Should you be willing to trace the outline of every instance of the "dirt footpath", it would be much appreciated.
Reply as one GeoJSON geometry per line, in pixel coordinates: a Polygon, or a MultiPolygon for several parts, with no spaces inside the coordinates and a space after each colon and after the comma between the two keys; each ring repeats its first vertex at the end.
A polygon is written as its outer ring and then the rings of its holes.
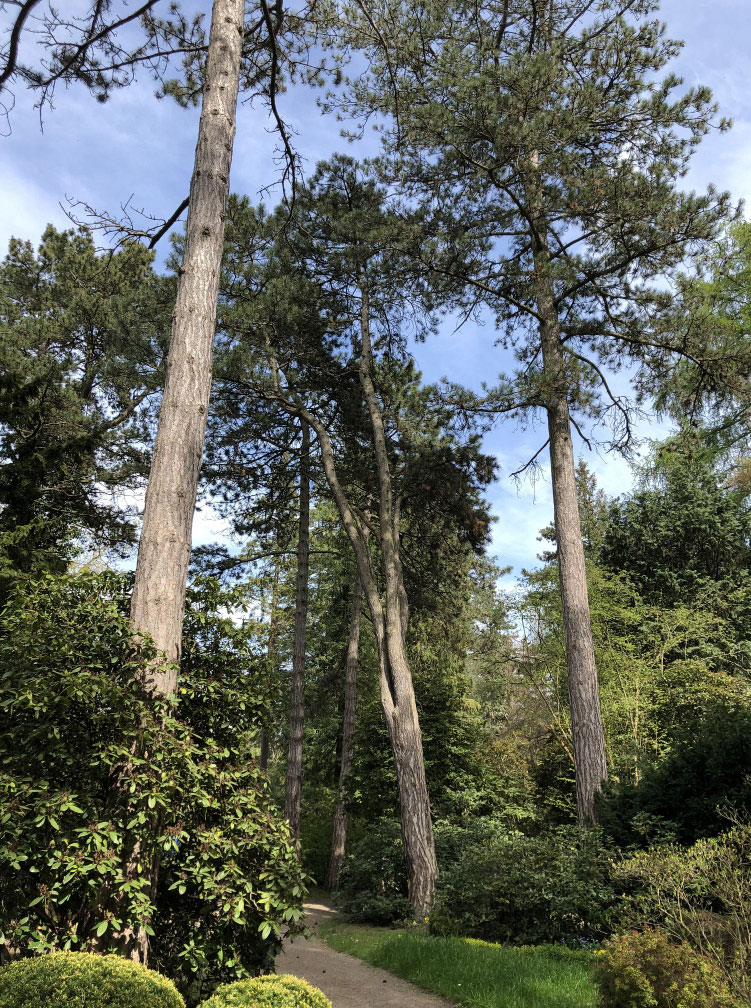
{"type": "MultiPolygon", "coordinates": [[[[352,956],[335,951],[318,938],[305,939],[298,937],[293,941],[289,941],[276,960],[276,972],[295,975],[305,979],[322,990],[332,1002],[333,1008],[452,1008],[450,1003],[382,970],[373,967],[352,956]]],[[[315,934],[318,922],[337,914],[328,904],[318,901],[306,903],[308,928],[315,934]]]]}

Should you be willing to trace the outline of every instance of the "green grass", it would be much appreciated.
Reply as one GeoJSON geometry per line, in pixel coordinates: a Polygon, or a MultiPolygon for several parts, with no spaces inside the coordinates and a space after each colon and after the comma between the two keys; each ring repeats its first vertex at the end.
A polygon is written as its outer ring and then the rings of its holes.
{"type": "Polygon", "coordinates": [[[518,948],[453,937],[435,937],[417,932],[351,925],[338,921],[327,921],[320,925],[320,937],[334,949],[348,953],[468,1008],[593,1008],[597,1002],[597,994],[590,975],[592,957],[589,953],[548,946],[518,948]]]}

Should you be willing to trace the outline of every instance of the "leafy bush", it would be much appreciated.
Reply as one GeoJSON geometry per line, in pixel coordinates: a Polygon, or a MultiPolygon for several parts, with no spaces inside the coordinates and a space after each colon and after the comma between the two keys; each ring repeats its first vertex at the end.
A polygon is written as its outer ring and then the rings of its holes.
{"type": "Polygon", "coordinates": [[[145,925],[152,929],[150,960],[196,1000],[220,983],[269,968],[283,929],[295,925],[304,891],[299,864],[286,827],[275,814],[264,775],[230,738],[228,705],[254,712],[252,665],[245,675],[249,696],[225,695],[215,666],[224,662],[231,671],[239,662],[238,644],[215,611],[223,600],[211,592],[203,611],[187,615],[195,630],[185,649],[191,666],[175,713],[145,694],[138,673],[151,655],[147,647],[135,647],[128,630],[126,585],[122,578],[109,574],[19,582],[0,618],[0,716],[6,726],[0,746],[0,948],[19,948],[24,955],[63,948],[115,950],[121,931],[145,925]],[[128,871],[128,856],[137,844],[159,861],[158,888],[152,893],[149,876],[128,871]]]}
{"type": "MultiPolygon", "coordinates": [[[[429,923],[434,933],[469,935],[485,939],[519,944],[564,941],[574,944],[598,939],[612,933],[619,899],[612,883],[612,853],[599,831],[561,826],[531,837],[510,830],[504,821],[485,817],[467,826],[438,821],[434,826],[440,873],[436,901],[429,923]]],[[[407,877],[398,822],[381,819],[362,837],[353,842],[341,873],[339,905],[354,921],[385,925],[408,919],[411,913],[407,893],[407,877]]]]}
{"type": "Polygon", "coordinates": [[[399,823],[395,820],[384,819],[373,822],[365,835],[350,842],[349,850],[340,874],[340,886],[337,902],[344,912],[354,920],[381,925],[385,925],[405,919],[410,913],[410,905],[407,896],[407,877],[399,823]]]}
{"type": "Polygon", "coordinates": [[[611,853],[598,830],[583,830],[576,827],[560,827],[533,837],[511,832],[493,820],[481,820],[467,829],[439,823],[436,835],[441,868],[436,905],[430,920],[431,930],[446,934],[457,933],[503,942],[519,943],[564,942],[575,944],[595,940],[611,933],[618,901],[611,879],[611,853]]]}
{"type": "Polygon", "coordinates": [[[109,1008],[184,1008],[183,1000],[172,982],[159,974],[118,955],[98,955],[68,951],[19,960],[0,969],[0,1008],[109,1008]]]}
{"type": "Polygon", "coordinates": [[[698,953],[686,943],[676,943],[662,931],[647,931],[643,933],[635,932],[609,941],[596,955],[595,979],[601,995],[603,1008],[740,1008],[740,1002],[733,997],[722,975],[713,963],[698,953]]]}
{"type": "Polygon", "coordinates": [[[214,995],[202,1004],[201,1008],[332,1008],[331,1003],[322,992],[302,979],[289,975],[275,976],[271,975],[240,981],[222,986],[215,991],[214,995]]]}
{"type": "Polygon", "coordinates": [[[637,890],[630,909],[635,923],[662,927],[677,940],[685,941],[711,961],[722,972],[731,988],[743,1002],[751,1004],[751,825],[740,824],[720,837],[700,841],[688,849],[675,846],[667,846],[638,854],[619,866],[618,875],[626,885],[637,890]]]}
{"type": "Polygon", "coordinates": [[[748,707],[723,705],[706,718],[698,730],[675,743],[670,754],[654,766],[647,768],[638,784],[628,781],[610,785],[609,793],[601,803],[600,821],[605,831],[620,847],[635,846],[645,847],[659,839],[656,833],[669,834],[680,843],[689,844],[703,837],[716,835],[727,830],[727,820],[722,813],[723,808],[731,807],[740,813],[751,813],[751,711],[748,707]]]}
{"type": "Polygon", "coordinates": [[[410,901],[406,896],[391,892],[378,893],[358,892],[348,896],[340,895],[338,902],[351,921],[358,923],[368,923],[378,926],[388,926],[397,922],[405,921],[412,913],[410,901]]]}

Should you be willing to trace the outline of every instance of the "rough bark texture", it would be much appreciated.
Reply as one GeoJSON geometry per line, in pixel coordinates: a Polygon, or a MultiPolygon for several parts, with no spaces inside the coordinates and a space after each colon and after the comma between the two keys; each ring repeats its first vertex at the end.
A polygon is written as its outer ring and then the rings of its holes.
{"type": "MultiPolygon", "coordinates": [[[[277,620],[278,594],[280,571],[280,564],[277,557],[274,564],[274,572],[272,584],[272,592],[269,616],[267,647],[267,664],[270,683],[275,683],[277,670],[277,620]]],[[[259,759],[259,764],[262,769],[267,770],[271,752],[271,744],[270,733],[268,724],[264,724],[261,734],[261,741],[259,759]]]]}
{"type": "Polygon", "coordinates": [[[576,781],[578,817],[583,825],[597,822],[596,797],[607,777],[606,752],[588,597],[584,549],[581,531],[564,354],[550,268],[544,215],[532,199],[533,209],[534,277],[545,382],[555,526],[566,653],[572,736],[576,781]]]}
{"type": "Polygon", "coordinates": [[[408,613],[399,552],[398,505],[394,500],[383,418],[372,380],[372,358],[367,290],[363,288],[361,318],[362,351],[358,371],[371,422],[380,495],[378,529],[382,578],[377,577],[373,567],[364,522],[355,512],[338,478],[334,449],[325,427],[298,397],[286,398],[279,380],[280,370],[273,356],[271,362],[276,378],[276,400],[289,412],[306,420],[315,432],[320,447],[322,464],[346,533],[353,548],[365,596],[371,616],[379,663],[380,694],[395,763],[400,805],[402,834],[407,864],[410,899],[416,919],[427,915],[431,909],[438,872],[429,797],[426,781],[421,732],[410,668],[405,647],[408,613]],[[384,583],[383,599],[379,590],[379,579],[384,583]]]}
{"type": "MultiPolygon", "coordinates": [[[[212,358],[223,242],[239,83],[245,0],[214,0],[202,104],[189,203],[184,252],[180,270],[164,390],[148,484],[129,621],[135,633],[151,637],[166,659],[153,662],[144,672],[147,687],[167,697],[176,692],[191,536],[212,376],[212,358]]],[[[126,875],[147,872],[154,892],[158,873],[158,854],[135,845],[126,862],[126,875]]],[[[124,954],[147,964],[150,943],[144,926],[123,931],[121,942],[124,954]]]]}
{"type": "Polygon", "coordinates": [[[303,740],[305,711],[304,704],[304,686],[306,635],[309,588],[310,450],[309,427],[305,420],[301,420],[302,433],[299,470],[300,479],[295,611],[290,706],[289,736],[285,799],[285,813],[295,840],[299,844],[302,775],[303,740]]]}
{"type": "Polygon", "coordinates": [[[180,270],[165,385],[147,490],[131,608],[131,625],[136,632],[150,635],[168,663],[156,663],[147,671],[147,683],[161,694],[172,695],[176,689],[192,528],[211,384],[213,339],[215,331],[219,281],[236,114],[243,30],[244,0],[214,0],[205,81],[192,180],[183,259],[180,270]]]}
{"type": "Polygon", "coordinates": [[[354,582],[351,605],[348,640],[345,662],[344,693],[344,705],[342,723],[342,744],[340,770],[327,877],[328,890],[334,891],[338,889],[339,875],[345,854],[348,822],[347,801],[353,760],[357,686],[357,674],[362,603],[362,583],[358,572],[354,582]]]}
{"type": "MultiPolygon", "coordinates": [[[[415,917],[426,916],[431,909],[437,875],[437,865],[429,799],[426,782],[421,736],[410,669],[405,655],[403,634],[406,630],[398,594],[396,606],[382,602],[366,538],[337,476],[334,451],[327,431],[311,413],[305,415],[316,432],[321,450],[322,463],[346,532],[354,551],[372,621],[379,664],[380,695],[394,757],[398,786],[403,841],[408,869],[410,899],[415,917]]],[[[379,539],[383,548],[379,521],[379,539]]]]}
{"type": "Polygon", "coordinates": [[[379,534],[384,582],[384,603],[382,609],[385,633],[376,635],[381,669],[381,693],[395,764],[400,803],[401,828],[407,863],[410,899],[415,917],[422,917],[430,913],[438,873],[431,813],[425,772],[422,739],[411,673],[405,646],[408,618],[408,610],[399,551],[398,506],[394,500],[383,417],[372,379],[373,368],[367,286],[361,287],[361,354],[359,364],[360,379],[371,422],[379,486],[379,534]]]}

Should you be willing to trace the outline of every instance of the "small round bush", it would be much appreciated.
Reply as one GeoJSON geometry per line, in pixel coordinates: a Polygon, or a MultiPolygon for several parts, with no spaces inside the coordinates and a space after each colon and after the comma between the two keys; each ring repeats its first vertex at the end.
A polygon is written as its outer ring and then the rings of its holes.
{"type": "Polygon", "coordinates": [[[141,965],[117,955],[101,955],[79,952],[55,952],[50,954],[18,960],[0,969],[0,1008],[185,1008],[183,1000],[172,981],[141,965]]]}
{"type": "Polygon", "coordinates": [[[303,979],[290,975],[270,975],[235,982],[219,987],[210,998],[203,1003],[199,1008],[332,1008],[331,1003],[323,993],[303,979]]]}
{"type": "Polygon", "coordinates": [[[641,933],[634,932],[612,939],[596,955],[595,979],[600,992],[602,1008],[740,1008],[740,1003],[732,995],[719,969],[709,960],[686,943],[675,942],[665,933],[655,929],[641,933]]]}

